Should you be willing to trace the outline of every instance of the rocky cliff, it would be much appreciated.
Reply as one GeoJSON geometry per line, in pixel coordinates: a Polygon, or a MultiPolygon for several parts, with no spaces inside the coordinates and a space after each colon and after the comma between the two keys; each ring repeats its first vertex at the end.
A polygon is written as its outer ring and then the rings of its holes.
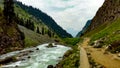
{"type": "Polygon", "coordinates": [[[92,22],[88,30],[87,29],[88,32],[95,29],[97,27],[106,22],[109,22],[115,20],[119,17],[120,17],[120,0],[105,0],[105,1],[102,7],[100,8],[99,9],[92,21],[92,22]]]}

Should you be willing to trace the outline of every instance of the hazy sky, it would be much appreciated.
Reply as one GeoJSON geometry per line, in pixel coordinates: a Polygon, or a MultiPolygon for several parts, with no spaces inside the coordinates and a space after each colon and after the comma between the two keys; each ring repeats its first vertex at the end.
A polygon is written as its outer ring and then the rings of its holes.
{"type": "Polygon", "coordinates": [[[104,0],[18,0],[26,4],[27,5],[32,5],[34,7],[38,8],[52,17],[57,23],[59,25],[62,27],[74,36],[83,28],[87,20],[91,19],[95,16],[96,12],[101,5],[103,4],[104,0]]]}

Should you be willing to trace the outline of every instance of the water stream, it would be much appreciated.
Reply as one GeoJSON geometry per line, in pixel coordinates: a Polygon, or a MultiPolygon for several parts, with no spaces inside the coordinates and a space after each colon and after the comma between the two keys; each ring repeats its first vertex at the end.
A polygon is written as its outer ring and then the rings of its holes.
{"type": "Polygon", "coordinates": [[[66,47],[61,45],[53,45],[56,47],[50,47],[52,48],[45,47],[49,45],[48,44],[43,44],[36,47],[27,49],[26,49],[19,51],[12,52],[4,55],[0,56],[0,59],[5,58],[5,56],[13,55],[21,53],[27,51],[31,51],[29,50],[33,51],[23,56],[22,56],[18,58],[23,59],[25,60],[20,60],[16,62],[13,63],[13,62],[6,65],[3,65],[2,68],[47,68],[48,65],[54,65],[55,66],[62,58],[64,54],[67,50],[72,49],[70,47],[66,47]]]}

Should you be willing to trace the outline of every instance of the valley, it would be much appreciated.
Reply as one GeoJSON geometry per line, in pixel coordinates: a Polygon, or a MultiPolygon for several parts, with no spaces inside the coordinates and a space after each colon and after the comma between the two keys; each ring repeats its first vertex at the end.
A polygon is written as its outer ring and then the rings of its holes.
{"type": "MultiPolygon", "coordinates": [[[[79,31],[75,38],[71,35],[75,33],[70,33],[66,32],[70,29],[66,30],[61,26],[50,16],[49,15],[38,8],[32,7],[34,6],[27,5],[19,1],[15,0],[0,0],[0,68],[119,68],[120,66],[120,0],[105,0],[103,4],[98,10],[95,15],[92,19],[88,19],[85,25],[80,32],[79,31]]],[[[66,9],[63,10],[63,6],[59,11],[66,11],[66,9]]],[[[74,23],[77,25],[84,25],[81,23],[82,24],[75,23],[76,21],[72,23],[74,23]]],[[[67,21],[71,22],[68,17],[67,21]]],[[[74,27],[73,29],[74,31],[74,28],[78,29],[78,27],[74,27]]],[[[69,23],[66,27],[70,26],[70,24],[69,23]]],[[[71,9],[76,6],[72,6],[74,7],[68,8],[71,9]]],[[[82,21],[83,18],[78,19],[82,21]]],[[[51,7],[55,9],[57,7],[51,7]]],[[[62,1],[62,5],[63,3],[65,1],[62,1]]],[[[64,20],[64,14],[63,17],[60,17],[63,18],[64,20]]],[[[56,11],[58,11],[57,8],[56,11]]],[[[67,23],[66,20],[65,23],[67,23]]],[[[67,2],[66,0],[65,3],[67,2]]],[[[72,11],[74,10],[69,10],[72,11]]],[[[74,12],[73,15],[74,17],[74,12]]],[[[63,21],[62,24],[64,23],[63,21]]]]}

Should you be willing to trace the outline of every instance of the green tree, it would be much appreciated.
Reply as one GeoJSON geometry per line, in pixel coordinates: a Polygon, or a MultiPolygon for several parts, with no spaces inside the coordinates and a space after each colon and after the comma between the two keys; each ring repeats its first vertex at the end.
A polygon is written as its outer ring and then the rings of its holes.
{"type": "Polygon", "coordinates": [[[14,9],[14,4],[13,0],[4,0],[4,8],[3,13],[8,22],[10,23],[15,16],[14,9]]]}
{"type": "Polygon", "coordinates": [[[48,36],[51,37],[52,37],[52,33],[49,29],[48,31],[48,36]]]}
{"type": "Polygon", "coordinates": [[[38,26],[36,32],[39,33],[40,33],[39,28],[38,26]]]}
{"type": "Polygon", "coordinates": [[[45,33],[45,29],[46,28],[42,27],[42,35],[46,34],[45,33]]]}
{"type": "Polygon", "coordinates": [[[27,20],[25,23],[25,27],[34,31],[35,26],[33,22],[31,20],[27,20]]]}

